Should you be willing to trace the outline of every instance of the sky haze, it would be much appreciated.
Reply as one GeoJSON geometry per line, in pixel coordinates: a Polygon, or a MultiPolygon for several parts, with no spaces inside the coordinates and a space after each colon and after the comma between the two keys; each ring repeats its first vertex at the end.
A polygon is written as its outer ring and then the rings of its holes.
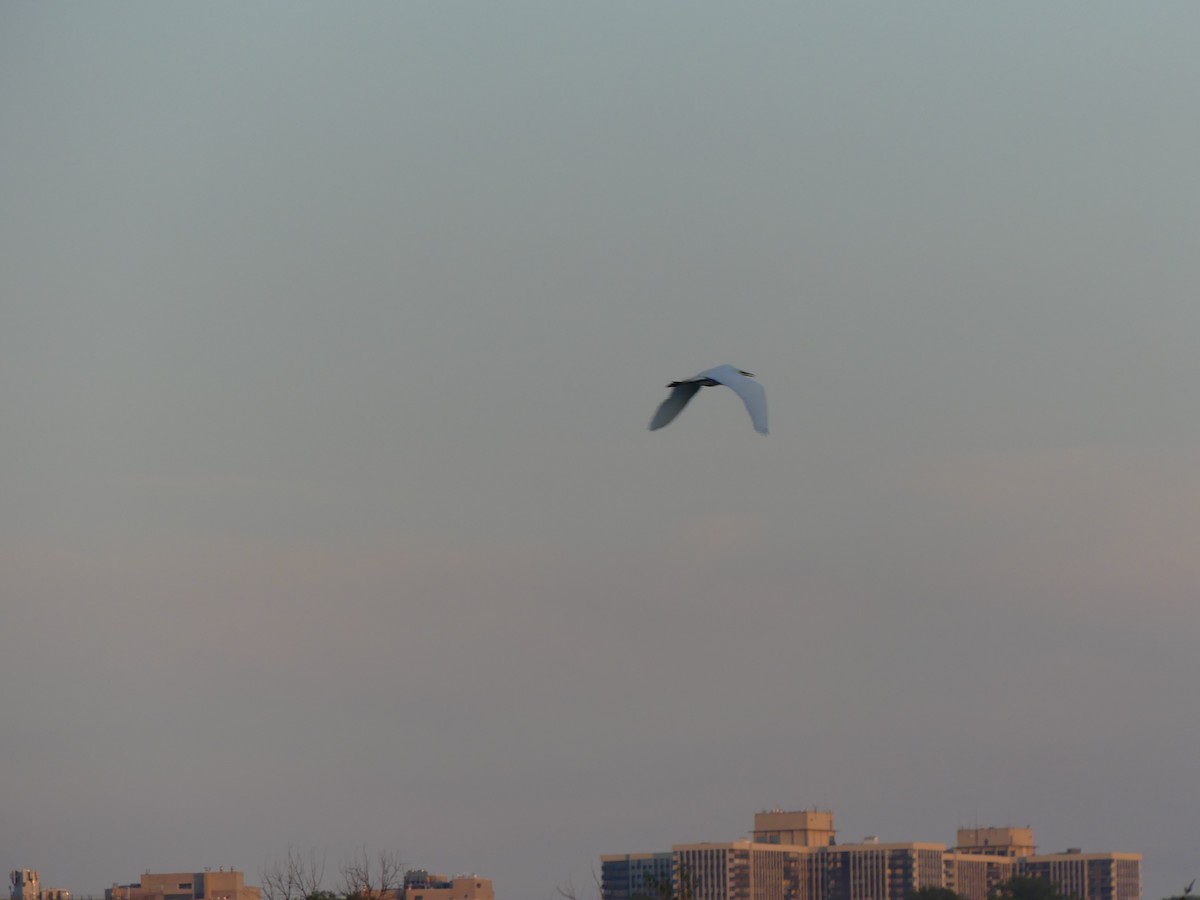
{"type": "Polygon", "coordinates": [[[832,808],[841,838],[952,842],[957,826],[1032,825],[1042,850],[1143,851],[1145,899],[1178,893],[1198,872],[1194,829],[1200,779],[1200,353],[1199,7],[1188,4],[276,4],[6,4],[0,11],[0,407],[7,437],[0,473],[0,788],[4,866],[39,868],[45,883],[89,895],[143,872],[238,866],[249,878],[290,846],[325,851],[331,871],[356,848],[394,848],[411,866],[492,877],[500,900],[549,900],[567,880],[586,887],[599,855],[746,836],[760,808],[832,808]],[[755,373],[768,390],[772,435],[758,437],[733,392],[707,388],[669,428],[646,430],[667,383],[726,362],[755,373]]]}

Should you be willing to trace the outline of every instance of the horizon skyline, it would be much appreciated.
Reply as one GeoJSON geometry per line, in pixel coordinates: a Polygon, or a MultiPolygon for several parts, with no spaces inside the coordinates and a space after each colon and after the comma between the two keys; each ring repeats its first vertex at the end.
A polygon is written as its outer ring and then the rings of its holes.
{"type": "MultiPolygon", "coordinates": [[[[1019,826],[1010,823],[1002,825],[977,825],[956,826],[956,840],[952,842],[920,837],[901,839],[883,838],[873,833],[864,834],[859,839],[847,841],[835,839],[839,829],[834,828],[835,837],[832,843],[838,847],[919,843],[943,846],[948,851],[954,851],[963,831],[984,830],[1029,829],[1036,835],[1036,828],[1030,824],[1019,826]]],[[[260,887],[262,867],[254,871],[229,866],[173,869],[149,866],[139,874],[157,874],[173,872],[188,873],[216,871],[244,873],[248,886],[260,887]]],[[[1048,850],[1038,843],[1030,856],[1041,857],[1062,855],[1128,853],[1136,854],[1144,860],[1145,850],[1132,848],[1107,848],[1094,850],[1072,846],[1067,846],[1060,850],[1048,850]]],[[[405,861],[401,852],[399,862],[402,872],[421,871],[442,874],[452,878],[467,875],[484,878],[495,885],[495,879],[480,871],[469,869],[451,872],[405,861]]],[[[709,841],[673,842],[672,846],[683,846],[748,841],[754,844],[753,829],[749,829],[749,837],[728,838],[709,841]]],[[[68,890],[76,900],[83,900],[104,896],[104,892],[77,892],[70,888],[59,885],[46,890],[68,890]]],[[[632,855],[650,853],[670,852],[668,848],[657,850],[630,850],[598,853],[596,859],[610,855],[632,855]]],[[[343,859],[332,864],[335,870],[345,861],[352,858],[363,849],[359,848],[343,859]]],[[[795,812],[779,807],[773,807],[757,811],[763,813],[795,812]]],[[[137,883],[116,881],[104,889],[129,886],[137,883]]],[[[299,853],[315,853],[319,848],[302,849],[289,847],[288,851],[295,850],[299,853]]],[[[797,811],[835,812],[811,806],[797,811]]],[[[15,870],[32,869],[40,874],[41,870],[35,866],[20,866],[15,870]]],[[[322,879],[321,890],[328,890],[327,879],[322,879]]],[[[327,869],[330,862],[325,858],[320,868],[327,869]]],[[[376,852],[392,852],[385,848],[377,848],[376,852]]],[[[1163,900],[1172,895],[1165,895],[1163,900]]],[[[327,855],[322,851],[323,858],[327,855]]]]}

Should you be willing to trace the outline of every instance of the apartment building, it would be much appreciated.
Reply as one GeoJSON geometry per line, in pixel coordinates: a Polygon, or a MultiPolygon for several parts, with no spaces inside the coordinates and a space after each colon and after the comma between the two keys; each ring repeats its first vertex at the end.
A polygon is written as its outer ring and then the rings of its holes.
{"type": "MultiPolygon", "coordinates": [[[[676,886],[679,896],[688,900],[751,900],[749,859],[750,855],[750,841],[736,841],[729,843],[705,843],[676,846],[672,848],[676,873],[676,886]]],[[[779,898],[755,898],[755,900],[779,900],[779,898]]]]}
{"type": "Polygon", "coordinates": [[[1018,861],[1010,856],[994,856],[971,852],[961,852],[956,849],[943,854],[943,886],[968,900],[985,900],[998,885],[1011,879],[1017,872],[1018,861]]]}
{"type": "Polygon", "coordinates": [[[1056,884],[1063,893],[1085,900],[1141,900],[1141,854],[1131,853],[1084,853],[1075,849],[1063,854],[1037,855],[1033,828],[959,828],[955,847],[923,842],[883,843],[871,837],[858,844],[837,844],[832,812],[817,810],[786,811],[775,809],[755,814],[753,840],[676,845],[671,853],[635,854],[602,857],[602,900],[645,900],[653,897],[641,873],[652,872],[662,880],[669,864],[675,897],[688,900],[905,900],[919,888],[948,888],[968,900],[985,900],[997,886],[1018,874],[1045,878],[1056,884]]]}
{"type": "Polygon", "coordinates": [[[727,843],[707,843],[676,845],[672,849],[677,895],[691,894],[692,900],[825,900],[823,873],[815,850],[808,847],[741,840],[727,843]]]}
{"type": "Polygon", "coordinates": [[[664,885],[672,886],[674,877],[673,852],[601,855],[601,893],[606,900],[644,900],[660,896],[659,886],[664,885]]]}
{"type": "Polygon", "coordinates": [[[38,900],[40,889],[40,879],[37,871],[30,869],[18,869],[10,872],[10,900],[38,900]]]}
{"type": "Polygon", "coordinates": [[[1020,874],[1048,879],[1056,884],[1064,894],[1084,900],[1141,900],[1141,873],[1142,855],[1134,853],[1084,853],[1076,847],[1063,853],[1023,857],[1020,861],[1020,874]]]}
{"type": "Polygon", "coordinates": [[[882,843],[872,837],[859,844],[829,846],[821,852],[825,858],[828,884],[828,900],[904,900],[917,889],[943,887],[945,845],[932,843],[882,843]]]}

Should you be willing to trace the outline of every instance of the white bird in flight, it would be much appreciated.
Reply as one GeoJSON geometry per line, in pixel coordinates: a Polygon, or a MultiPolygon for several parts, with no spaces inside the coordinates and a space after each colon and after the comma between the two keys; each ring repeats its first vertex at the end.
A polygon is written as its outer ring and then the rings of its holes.
{"type": "Polygon", "coordinates": [[[721,365],[705,371],[687,380],[671,382],[668,386],[673,390],[657,409],[649,426],[650,430],[657,430],[672,422],[702,386],[724,385],[735,391],[743,401],[752,420],[755,430],[764,435],[768,433],[765,388],[753,379],[753,374],[728,365],[721,365]]]}

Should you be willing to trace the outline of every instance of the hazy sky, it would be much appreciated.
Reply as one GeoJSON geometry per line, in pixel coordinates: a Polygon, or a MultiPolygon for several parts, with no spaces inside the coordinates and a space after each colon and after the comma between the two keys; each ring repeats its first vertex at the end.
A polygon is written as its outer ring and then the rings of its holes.
{"type": "Polygon", "coordinates": [[[290,845],[326,851],[329,874],[354,847],[395,848],[410,865],[493,877],[500,900],[546,900],[569,878],[586,888],[599,855],[744,836],[759,808],[831,807],[842,837],[951,842],[959,825],[1033,825],[1041,848],[1144,851],[1146,900],[1179,891],[1198,870],[1195,823],[1200,794],[1200,114],[1200,6],[1185,3],[299,4],[5,4],[0,11],[0,634],[0,868],[38,867],[45,883],[85,894],[154,871],[236,865],[251,877],[290,845]],[[756,373],[768,388],[773,434],[759,437],[731,391],[707,390],[665,431],[645,428],[669,381],[726,361],[756,373]]]}

